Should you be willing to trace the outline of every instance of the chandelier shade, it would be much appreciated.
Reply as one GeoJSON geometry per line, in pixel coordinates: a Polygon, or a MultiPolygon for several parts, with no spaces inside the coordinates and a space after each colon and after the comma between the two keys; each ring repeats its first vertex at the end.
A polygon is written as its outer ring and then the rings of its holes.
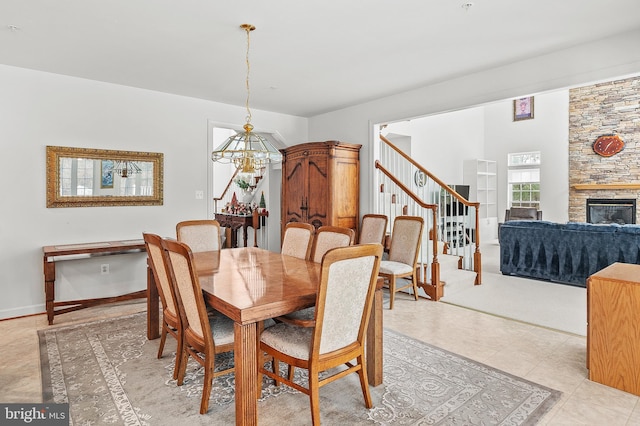
{"type": "Polygon", "coordinates": [[[239,132],[229,138],[212,152],[211,157],[214,162],[227,163],[232,163],[244,173],[254,173],[258,170],[263,169],[269,163],[276,163],[282,161],[282,155],[267,139],[260,135],[252,132],[254,128],[251,122],[251,112],[249,107],[250,89],[249,80],[250,66],[249,59],[250,37],[250,32],[255,30],[255,26],[248,24],[243,24],[239,27],[246,31],[247,37],[246,68],[247,66],[246,83],[247,96],[246,99],[246,108],[247,112],[246,123],[243,127],[245,132],[239,132]]]}
{"type": "Polygon", "coordinates": [[[229,138],[212,152],[212,159],[214,162],[227,163],[232,163],[244,173],[252,173],[259,169],[266,167],[268,163],[276,163],[282,161],[282,155],[267,139],[260,135],[252,132],[253,127],[249,124],[244,124],[245,131],[237,133],[229,138]]]}
{"type": "Polygon", "coordinates": [[[140,167],[136,163],[132,161],[121,160],[117,160],[114,166],[113,171],[119,175],[123,178],[126,178],[132,175],[141,173],[142,171],[140,167]]]}

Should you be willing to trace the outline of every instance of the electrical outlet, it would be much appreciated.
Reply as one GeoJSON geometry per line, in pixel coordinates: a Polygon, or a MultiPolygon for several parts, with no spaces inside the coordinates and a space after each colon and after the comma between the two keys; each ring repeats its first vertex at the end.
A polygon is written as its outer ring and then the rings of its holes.
{"type": "Polygon", "coordinates": [[[196,190],[195,194],[195,198],[198,200],[202,200],[204,197],[204,192],[201,190],[196,190]]]}
{"type": "Polygon", "coordinates": [[[110,274],[109,273],[109,264],[102,264],[100,270],[102,275],[110,274]]]}

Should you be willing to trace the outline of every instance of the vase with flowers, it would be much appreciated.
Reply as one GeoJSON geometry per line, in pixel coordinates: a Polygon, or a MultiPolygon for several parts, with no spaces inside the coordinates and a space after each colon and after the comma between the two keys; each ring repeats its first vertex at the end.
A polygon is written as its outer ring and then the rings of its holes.
{"type": "Polygon", "coordinates": [[[252,188],[249,182],[249,178],[240,174],[234,181],[237,186],[241,189],[242,193],[242,201],[245,203],[251,203],[253,197],[252,188]]]}
{"type": "Polygon", "coordinates": [[[246,191],[250,191],[250,185],[248,179],[244,176],[240,175],[242,176],[235,177],[237,178],[234,181],[235,183],[241,190],[246,191]]]}

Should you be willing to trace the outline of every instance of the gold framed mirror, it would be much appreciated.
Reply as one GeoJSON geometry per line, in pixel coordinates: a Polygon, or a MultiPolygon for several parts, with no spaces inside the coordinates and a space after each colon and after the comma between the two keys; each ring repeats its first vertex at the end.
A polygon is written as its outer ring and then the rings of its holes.
{"type": "Polygon", "coordinates": [[[163,204],[163,153],[156,153],[67,147],[46,146],[47,208],[72,207],[125,206],[147,206],[163,204]]]}

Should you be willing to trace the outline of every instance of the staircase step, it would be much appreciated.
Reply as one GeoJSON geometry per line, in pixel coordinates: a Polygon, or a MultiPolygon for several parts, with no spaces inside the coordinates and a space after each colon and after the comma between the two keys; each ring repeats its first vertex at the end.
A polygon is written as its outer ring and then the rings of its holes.
{"type": "MultiPolygon", "coordinates": [[[[428,247],[429,252],[431,253],[432,251],[433,244],[433,240],[427,239],[423,239],[421,243],[421,249],[428,247]]],[[[437,244],[438,249],[438,253],[439,255],[443,254],[444,250],[444,247],[445,243],[441,241],[438,241],[437,244]]]]}
{"type": "MultiPolygon", "coordinates": [[[[458,268],[459,256],[453,255],[439,254],[438,259],[440,266],[440,280],[445,283],[444,288],[444,297],[446,298],[447,294],[453,294],[458,291],[470,288],[475,285],[475,280],[477,275],[474,271],[470,271],[458,268]]],[[[430,273],[426,278],[430,284],[430,273]]]]}
{"type": "MultiPolygon", "coordinates": [[[[439,254],[438,259],[440,266],[440,280],[445,283],[444,290],[444,295],[451,294],[464,289],[475,286],[474,285],[477,274],[473,271],[458,269],[459,256],[453,255],[439,254]]],[[[427,283],[431,283],[431,277],[429,271],[424,278],[427,283]]],[[[419,295],[423,297],[428,297],[421,287],[419,290],[419,295]]],[[[403,285],[404,280],[400,279],[397,285],[399,287],[403,285]]],[[[409,294],[413,294],[410,288],[402,291],[409,294]]]]}
{"type": "MultiPolygon", "coordinates": [[[[440,280],[444,283],[444,287],[443,291],[444,295],[441,300],[446,300],[447,295],[455,294],[457,292],[468,289],[473,288],[477,274],[473,271],[464,270],[455,268],[455,269],[448,268],[450,269],[440,269],[440,280]]],[[[397,282],[397,286],[400,287],[404,285],[406,280],[400,278],[397,282]]],[[[423,289],[419,287],[419,295],[427,298],[427,296],[423,289]]],[[[410,288],[402,291],[409,294],[414,294],[410,288]]],[[[427,277],[427,283],[431,282],[430,277],[427,277]]]]}
{"type": "Polygon", "coordinates": [[[443,270],[458,270],[458,264],[460,260],[460,257],[455,255],[439,254],[438,257],[438,261],[440,265],[440,270],[442,275],[443,270]]]}
{"type": "Polygon", "coordinates": [[[443,292],[444,294],[442,300],[446,300],[447,296],[466,289],[473,288],[477,274],[473,271],[459,269],[457,270],[449,270],[444,273],[441,271],[440,279],[445,283],[443,292]]]}

